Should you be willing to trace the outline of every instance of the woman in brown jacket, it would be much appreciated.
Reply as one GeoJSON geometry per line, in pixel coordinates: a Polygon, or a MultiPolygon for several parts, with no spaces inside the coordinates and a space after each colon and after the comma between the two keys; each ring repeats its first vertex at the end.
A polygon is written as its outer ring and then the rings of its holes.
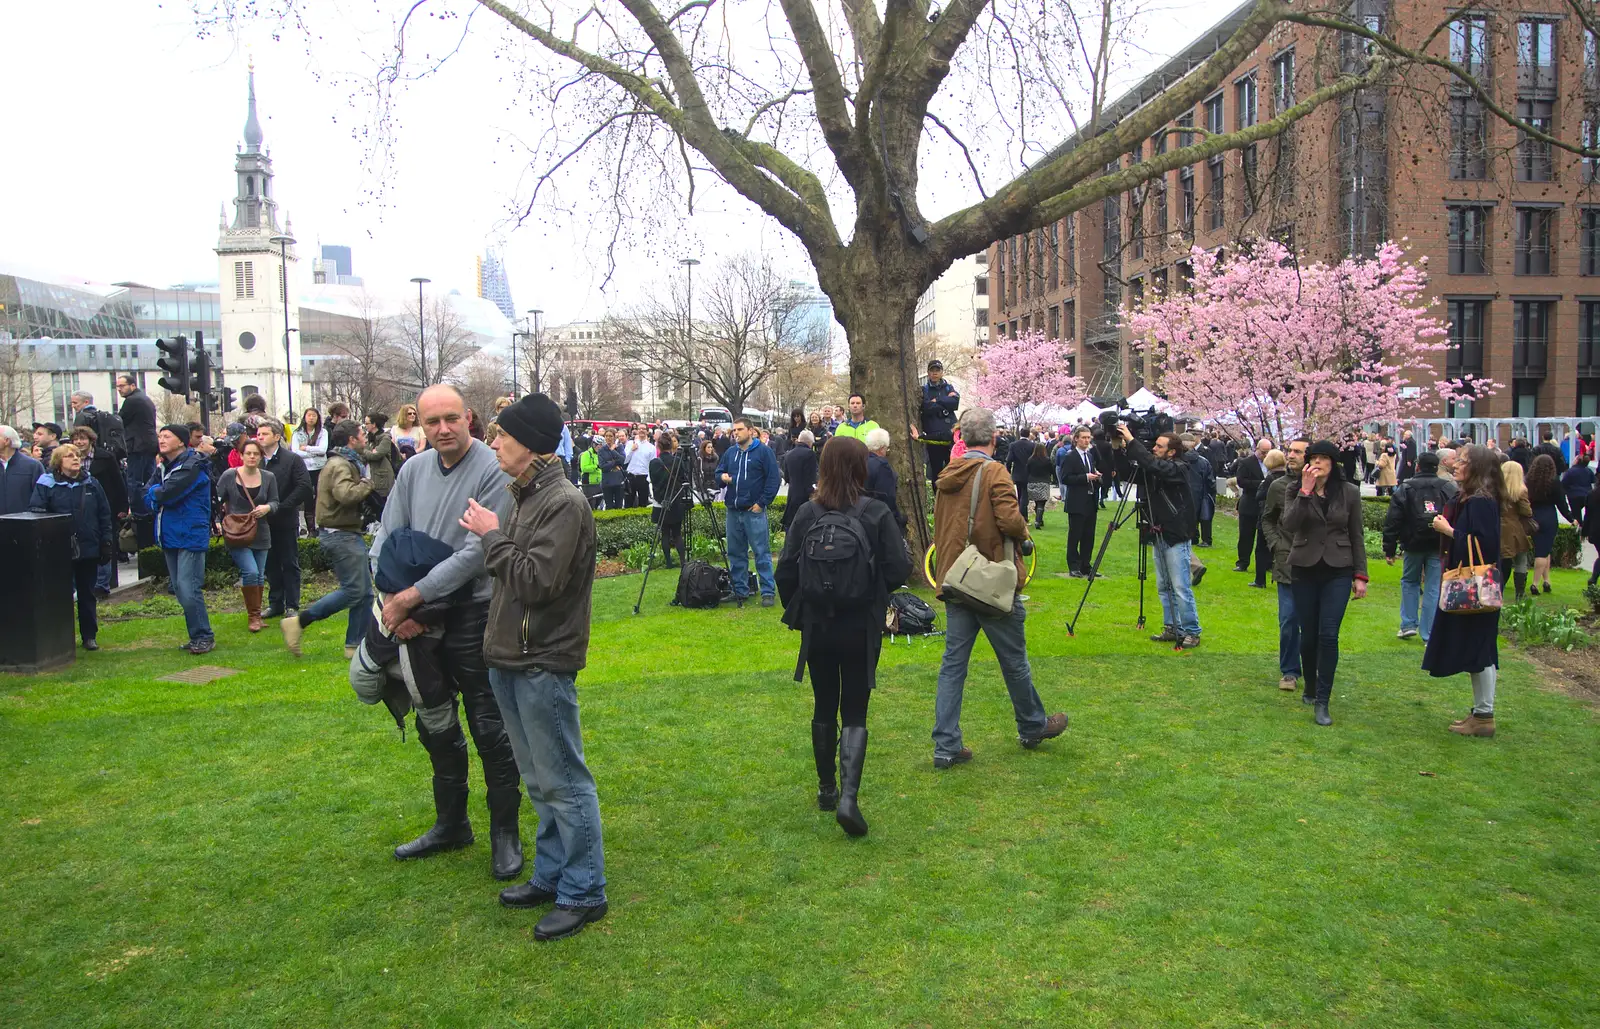
{"type": "Polygon", "coordinates": [[[1499,569],[1502,591],[1508,582],[1515,578],[1515,600],[1522,600],[1525,594],[1532,551],[1532,544],[1529,528],[1533,521],[1533,512],[1525,482],[1524,469],[1517,461],[1506,460],[1501,469],[1507,501],[1501,508],[1501,524],[1499,569]]]}
{"type": "Polygon", "coordinates": [[[1376,484],[1378,496],[1391,496],[1397,483],[1394,446],[1386,443],[1382,448],[1377,461],[1377,471],[1376,484]]]}
{"type": "Polygon", "coordinates": [[[1295,611],[1300,624],[1301,660],[1306,686],[1303,702],[1313,704],[1317,725],[1332,725],[1328,707],[1338,659],[1339,631],[1349,598],[1364,598],[1368,579],[1359,486],[1344,481],[1336,443],[1321,439],[1309,447],[1299,486],[1287,498],[1280,526],[1292,540],[1289,561],[1292,568],[1295,611]]]}

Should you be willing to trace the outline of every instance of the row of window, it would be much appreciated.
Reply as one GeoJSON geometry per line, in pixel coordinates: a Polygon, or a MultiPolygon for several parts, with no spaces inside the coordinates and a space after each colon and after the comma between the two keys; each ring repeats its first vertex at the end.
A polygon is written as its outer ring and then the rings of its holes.
{"type": "MultiPolygon", "coordinates": [[[[1553,206],[1523,206],[1513,207],[1513,269],[1515,275],[1552,275],[1558,271],[1556,246],[1560,209],[1553,206]]],[[[1492,256],[1489,245],[1494,206],[1471,204],[1447,204],[1448,271],[1452,274],[1491,274],[1492,256]]],[[[1578,239],[1577,270],[1579,275],[1600,275],[1600,208],[1581,208],[1578,212],[1578,239]]]]}
{"type": "MultiPolygon", "coordinates": [[[[1550,374],[1550,352],[1555,342],[1553,331],[1558,301],[1545,299],[1512,300],[1510,337],[1512,345],[1510,376],[1513,381],[1513,406],[1515,415],[1537,415],[1537,385],[1550,374]]],[[[1447,353],[1446,376],[1485,375],[1485,340],[1491,340],[1491,301],[1482,298],[1446,299],[1446,316],[1450,324],[1450,349],[1447,353]]],[[[1600,382],[1600,301],[1578,301],[1578,349],[1576,367],[1571,372],[1582,384],[1600,382]]],[[[1595,389],[1580,389],[1578,415],[1596,414],[1595,389]]],[[[1495,374],[1505,376],[1505,368],[1495,368],[1495,374]]]]}

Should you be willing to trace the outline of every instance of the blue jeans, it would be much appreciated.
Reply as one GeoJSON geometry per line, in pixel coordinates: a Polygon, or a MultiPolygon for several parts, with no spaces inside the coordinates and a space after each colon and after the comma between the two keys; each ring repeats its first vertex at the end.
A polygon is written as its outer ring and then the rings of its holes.
{"type": "Polygon", "coordinates": [[[371,613],[372,598],[368,550],[360,533],[324,528],[319,531],[319,546],[332,565],[340,588],[327,594],[300,611],[299,621],[302,628],[331,616],[342,610],[348,610],[345,646],[358,646],[365,636],[371,613]]]}
{"type": "Polygon", "coordinates": [[[1163,626],[1176,626],[1182,636],[1200,637],[1201,631],[1191,581],[1190,563],[1192,547],[1190,542],[1168,543],[1158,535],[1154,540],[1153,551],[1159,598],[1163,612],[1163,626]]]}
{"type": "Polygon", "coordinates": [[[1420,637],[1425,644],[1430,636],[1439,599],[1441,575],[1440,557],[1437,551],[1416,552],[1407,550],[1403,556],[1403,575],[1401,585],[1401,630],[1419,630],[1420,637]]]}
{"type": "Polygon", "coordinates": [[[1301,661],[1306,681],[1305,692],[1321,703],[1328,703],[1338,662],[1339,631],[1353,586],[1353,571],[1322,580],[1305,577],[1297,578],[1292,585],[1301,634],[1301,661]]]}
{"type": "Polygon", "coordinates": [[[595,782],[584,760],[574,675],[538,669],[510,670],[489,668],[489,677],[517,763],[538,820],[533,874],[529,881],[538,888],[555,893],[559,905],[587,907],[606,903],[601,821],[595,782]]]}
{"type": "Polygon", "coordinates": [[[1300,641],[1300,629],[1296,611],[1292,586],[1280,583],[1276,585],[1278,600],[1278,615],[1280,631],[1279,645],[1280,676],[1299,678],[1301,674],[1300,641]]]}
{"type": "Polygon", "coordinates": [[[207,551],[200,551],[164,548],[163,553],[175,596],[183,611],[190,642],[214,638],[204,601],[203,592],[207,551]]]}
{"type": "Polygon", "coordinates": [[[268,550],[264,548],[257,550],[246,547],[228,547],[229,553],[241,575],[241,586],[246,587],[265,585],[265,568],[268,550]]]}
{"type": "Polygon", "coordinates": [[[1011,614],[1003,616],[977,612],[953,603],[946,605],[947,624],[946,645],[938,677],[933,736],[936,757],[953,757],[963,748],[960,718],[964,687],[972,648],[980,628],[994,650],[1012,703],[1019,735],[1036,734],[1044,729],[1047,717],[1042,701],[1034,686],[1026,650],[1025,628],[1026,610],[1020,598],[1014,598],[1011,614]]]}
{"type": "Polygon", "coordinates": [[[748,550],[754,550],[760,590],[763,597],[775,597],[776,590],[770,550],[770,530],[766,512],[738,511],[730,510],[726,512],[727,544],[733,592],[740,598],[748,596],[748,550]]]}

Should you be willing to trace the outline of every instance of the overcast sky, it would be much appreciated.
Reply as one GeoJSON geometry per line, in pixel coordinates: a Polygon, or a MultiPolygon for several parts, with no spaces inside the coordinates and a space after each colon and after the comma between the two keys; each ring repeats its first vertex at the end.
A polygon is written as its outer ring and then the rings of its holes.
{"type": "MultiPolygon", "coordinates": [[[[218,279],[215,245],[220,207],[232,214],[232,161],[246,117],[246,62],[254,59],[259,113],[274,165],[279,206],[292,217],[307,282],[318,243],[349,245],[356,273],[381,292],[399,291],[415,275],[429,276],[438,287],[473,291],[474,256],[492,243],[503,246],[517,309],[543,308],[547,324],[599,316],[680,256],[711,257],[744,249],[771,248],[794,275],[814,281],[803,255],[782,230],[726,187],[701,194],[694,218],[683,230],[629,243],[612,286],[602,293],[598,240],[580,226],[539,218],[513,228],[507,214],[529,171],[519,141],[542,127],[501,60],[503,30],[486,12],[478,11],[464,46],[438,73],[410,86],[400,98],[394,149],[380,165],[363,142],[373,123],[371,101],[360,85],[390,40],[386,9],[375,15],[373,3],[317,1],[321,40],[310,45],[291,31],[275,41],[263,25],[247,26],[243,38],[197,34],[188,2],[89,0],[69,3],[4,0],[0,5],[12,141],[0,172],[5,211],[0,236],[0,267],[34,270],[57,281],[137,281],[156,286],[218,279]]],[[[1149,21],[1138,71],[1147,71],[1220,18],[1232,5],[1174,0],[1149,21]]],[[[428,25],[438,39],[453,27],[428,25]]]]}

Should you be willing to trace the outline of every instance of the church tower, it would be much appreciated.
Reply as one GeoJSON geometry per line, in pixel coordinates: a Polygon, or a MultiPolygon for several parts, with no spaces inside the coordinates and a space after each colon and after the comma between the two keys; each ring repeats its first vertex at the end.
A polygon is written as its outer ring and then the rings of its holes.
{"type": "Polygon", "coordinates": [[[263,133],[257,116],[253,63],[249,72],[248,114],[244,129],[244,145],[235,158],[236,189],[231,224],[224,205],[220,220],[218,245],[223,369],[227,384],[236,388],[241,406],[248,395],[264,394],[269,412],[278,417],[310,398],[302,393],[296,281],[297,257],[287,216],[280,230],[270,152],[263,149],[263,133]]]}

